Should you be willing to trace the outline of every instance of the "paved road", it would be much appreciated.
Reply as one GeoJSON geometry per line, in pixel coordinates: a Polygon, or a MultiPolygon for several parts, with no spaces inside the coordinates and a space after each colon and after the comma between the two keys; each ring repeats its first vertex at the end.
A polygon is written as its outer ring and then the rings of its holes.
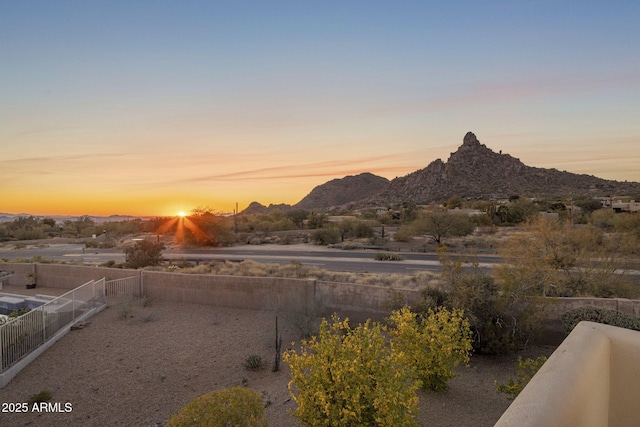
{"type": "MultiPolygon", "coordinates": [[[[168,259],[185,259],[195,262],[225,261],[223,260],[240,261],[249,259],[265,263],[287,264],[294,260],[309,265],[333,271],[393,273],[410,273],[422,270],[437,272],[442,269],[436,254],[430,253],[400,252],[403,261],[374,261],[376,251],[368,250],[344,250],[308,245],[283,246],[279,245],[263,245],[261,246],[241,246],[226,248],[204,249],[164,250],[163,256],[168,259]]],[[[46,260],[65,261],[78,261],[99,264],[112,260],[120,263],[125,261],[122,251],[114,249],[99,249],[85,248],[83,244],[68,243],[36,246],[32,245],[19,249],[0,248],[0,259],[12,260],[39,257],[46,260]]],[[[500,260],[495,256],[481,254],[476,260],[482,268],[489,268],[500,260]]]]}

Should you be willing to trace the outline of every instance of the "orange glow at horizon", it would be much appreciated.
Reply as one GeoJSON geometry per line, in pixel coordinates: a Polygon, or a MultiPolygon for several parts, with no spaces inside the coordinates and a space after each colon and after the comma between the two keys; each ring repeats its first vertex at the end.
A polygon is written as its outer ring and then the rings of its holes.
{"type": "Polygon", "coordinates": [[[182,245],[184,242],[185,232],[185,228],[189,230],[198,239],[207,239],[210,237],[197,226],[182,210],[177,217],[170,218],[159,227],[156,233],[160,235],[164,234],[175,228],[175,235],[174,240],[176,244],[182,245]]]}

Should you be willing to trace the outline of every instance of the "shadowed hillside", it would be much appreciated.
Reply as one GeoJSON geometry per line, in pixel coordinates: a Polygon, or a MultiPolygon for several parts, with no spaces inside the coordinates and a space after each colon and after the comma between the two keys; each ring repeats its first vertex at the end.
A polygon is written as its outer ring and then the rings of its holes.
{"type": "MultiPolygon", "coordinates": [[[[497,153],[481,143],[471,131],[464,136],[462,145],[444,162],[440,159],[434,160],[425,168],[390,181],[382,177],[367,173],[332,180],[316,187],[294,207],[304,209],[327,209],[341,206],[349,209],[376,206],[386,206],[404,203],[423,204],[445,201],[453,195],[468,198],[506,198],[510,196],[557,198],[567,199],[582,196],[604,196],[621,195],[640,196],[640,182],[622,182],[602,179],[591,175],[528,166],[509,154],[497,153]]],[[[267,208],[255,202],[245,212],[253,213],[276,209],[288,209],[289,205],[273,205],[267,208]]]]}
{"type": "Polygon", "coordinates": [[[293,207],[297,208],[308,209],[326,209],[334,206],[338,206],[368,198],[378,193],[390,183],[388,179],[368,173],[363,173],[355,176],[348,176],[341,179],[335,179],[316,187],[304,198],[293,207]]]}

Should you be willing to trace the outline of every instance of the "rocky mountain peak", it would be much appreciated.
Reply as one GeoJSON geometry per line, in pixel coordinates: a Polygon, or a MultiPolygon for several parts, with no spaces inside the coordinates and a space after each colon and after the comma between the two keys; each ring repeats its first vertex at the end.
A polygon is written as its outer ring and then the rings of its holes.
{"type": "MultiPolygon", "coordinates": [[[[527,197],[565,198],[583,196],[598,196],[616,194],[640,194],[640,182],[620,182],[601,179],[590,175],[580,175],[554,169],[546,169],[528,166],[515,157],[501,151],[496,152],[481,143],[473,132],[467,132],[463,139],[463,144],[444,162],[440,159],[434,160],[426,167],[390,181],[385,178],[366,173],[332,180],[316,187],[294,207],[304,209],[328,209],[335,207],[350,209],[362,207],[398,205],[402,203],[425,204],[444,201],[454,195],[465,198],[501,199],[515,195],[527,197]]],[[[256,203],[251,205],[247,210],[269,209],[256,203]]]]}
{"type": "Polygon", "coordinates": [[[384,205],[407,202],[422,204],[445,200],[454,195],[470,198],[503,198],[512,195],[520,195],[530,197],[573,197],[581,195],[620,194],[636,194],[640,189],[640,183],[622,183],[600,179],[592,176],[574,174],[553,169],[545,169],[527,166],[518,159],[502,152],[495,152],[479,141],[474,133],[468,132],[464,137],[462,145],[449,158],[446,163],[436,161],[421,169],[406,176],[394,179],[382,192],[369,200],[370,204],[384,205]]]}
{"type": "Polygon", "coordinates": [[[476,145],[480,144],[476,136],[473,132],[467,132],[467,133],[464,137],[463,142],[463,146],[468,145],[476,145]]]}
{"type": "Polygon", "coordinates": [[[471,132],[469,132],[464,136],[463,143],[453,155],[458,153],[466,155],[470,152],[477,154],[484,154],[493,153],[493,151],[486,147],[486,145],[480,143],[475,134],[471,132]]]}

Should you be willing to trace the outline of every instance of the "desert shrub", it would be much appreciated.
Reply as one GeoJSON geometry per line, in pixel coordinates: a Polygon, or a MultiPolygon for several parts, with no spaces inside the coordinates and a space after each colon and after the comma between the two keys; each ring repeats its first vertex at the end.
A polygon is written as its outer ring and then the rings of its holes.
{"type": "Polygon", "coordinates": [[[515,378],[511,377],[506,384],[499,384],[496,380],[494,383],[497,392],[505,394],[511,400],[515,399],[524,388],[547,360],[547,356],[541,356],[536,359],[529,359],[531,358],[524,359],[521,357],[518,358],[518,368],[515,375],[515,378]]]}
{"type": "Polygon", "coordinates": [[[305,277],[308,273],[308,268],[301,263],[300,261],[296,260],[292,260],[289,264],[281,267],[281,271],[285,274],[282,275],[285,277],[290,277],[301,278],[305,277]]]}
{"type": "Polygon", "coordinates": [[[330,325],[326,318],[322,320],[318,336],[303,341],[301,353],[291,350],[284,353],[283,360],[289,365],[292,377],[289,383],[289,391],[297,406],[294,413],[303,426],[417,426],[417,383],[411,380],[410,370],[398,364],[385,338],[382,325],[369,321],[352,329],[347,320],[341,320],[335,315],[330,325]]]}
{"type": "Polygon", "coordinates": [[[389,330],[391,338],[391,346],[393,353],[401,365],[410,367],[416,379],[420,381],[421,388],[433,390],[447,390],[449,380],[455,376],[453,368],[459,364],[468,362],[471,349],[471,329],[461,310],[455,310],[450,311],[442,307],[435,310],[429,309],[427,316],[423,317],[411,312],[408,308],[404,308],[394,311],[388,320],[392,326],[389,330]]]}
{"type": "Polygon", "coordinates": [[[569,334],[580,321],[588,321],[615,326],[633,330],[640,331],[640,317],[634,315],[622,313],[615,310],[597,307],[590,306],[586,307],[581,307],[568,311],[561,316],[565,332],[569,334]]]}
{"type": "Polygon", "coordinates": [[[377,252],[375,255],[374,259],[380,261],[402,261],[403,259],[401,255],[396,253],[388,252],[377,252]]]}
{"type": "Polygon", "coordinates": [[[463,310],[469,321],[473,336],[473,347],[476,352],[487,354],[503,354],[524,348],[534,336],[539,333],[543,324],[541,320],[545,313],[536,306],[537,298],[520,295],[508,289],[478,268],[462,269],[464,258],[452,259],[446,252],[441,254],[443,269],[442,275],[449,291],[445,294],[436,290],[425,290],[415,307],[418,312],[425,314],[425,309],[433,308],[439,305],[463,310]]]}
{"type": "Polygon", "coordinates": [[[398,310],[406,305],[406,300],[405,295],[401,292],[397,290],[392,288],[387,288],[387,296],[383,302],[382,307],[390,311],[394,310],[398,310]]]}
{"type": "Polygon", "coordinates": [[[113,268],[116,267],[116,263],[117,264],[115,260],[109,260],[104,263],[100,264],[101,267],[113,268]]]}
{"type": "Polygon", "coordinates": [[[119,305],[119,307],[118,316],[120,320],[124,320],[128,319],[131,315],[133,308],[133,297],[129,296],[124,296],[126,297],[123,297],[119,305]]]}
{"type": "Polygon", "coordinates": [[[324,245],[332,244],[337,243],[341,241],[341,233],[339,229],[334,227],[330,227],[328,228],[318,228],[313,231],[310,236],[311,240],[317,244],[324,245]]]}
{"type": "Polygon", "coordinates": [[[261,356],[256,354],[252,354],[247,357],[244,364],[245,368],[249,370],[256,371],[261,369],[263,365],[263,361],[261,356]]]}
{"type": "Polygon", "coordinates": [[[613,231],[615,225],[615,221],[614,216],[616,215],[612,210],[608,209],[600,209],[591,213],[589,222],[595,226],[603,230],[608,231],[613,231]]]}
{"type": "Polygon", "coordinates": [[[393,240],[400,242],[409,242],[414,236],[413,230],[411,226],[409,225],[402,225],[393,235],[393,240]]]}
{"type": "Polygon", "coordinates": [[[162,261],[162,251],[164,248],[164,244],[160,242],[157,243],[146,240],[137,241],[133,246],[126,247],[124,250],[125,260],[125,266],[129,268],[140,268],[148,266],[154,266],[159,265],[162,261]]]}
{"type": "MultiPolygon", "coordinates": [[[[366,284],[380,286],[389,286],[409,288],[416,288],[431,283],[439,277],[435,273],[426,271],[421,271],[411,274],[393,274],[342,272],[331,271],[303,264],[298,261],[293,261],[289,264],[261,263],[251,260],[245,260],[241,262],[226,261],[222,262],[213,262],[186,269],[181,269],[180,273],[193,274],[206,274],[240,276],[310,278],[325,281],[366,284]]],[[[163,271],[167,271],[167,267],[163,267],[163,271]]]]}
{"type": "Polygon", "coordinates": [[[502,289],[493,278],[479,273],[463,273],[454,280],[450,299],[452,307],[463,309],[469,319],[474,335],[473,349],[479,353],[490,354],[502,354],[518,350],[525,347],[531,339],[540,332],[542,323],[540,319],[545,313],[537,309],[534,298],[521,297],[511,294],[505,294],[502,289]]]}
{"type": "Polygon", "coordinates": [[[175,266],[181,269],[184,268],[190,268],[194,266],[194,263],[193,263],[187,259],[181,258],[179,258],[171,261],[171,265],[175,266]]]}
{"type": "Polygon", "coordinates": [[[433,272],[425,271],[419,271],[412,274],[397,274],[389,275],[392,279],[392,286],[399,288],[414,289],[418,290],[424,287],[431,287],[436,286],[440,281],[439,275],[433,272]]]}
{"type": "Polygon", "coordinates": [[[414,306],[414,310],[419,313],[427,313],[429,309],[435,309],[439,307],[445,307],[450,306],[449,301],[449,293],[439,287],[427,286],[420,290],[419,297],[414,306]]]}
{"type": "Polygon", "coordinates": [[[373,226],[368,221],[354,220],[344,220],[340,226],[343,231],[351,238],[369,238],[374,237],[375,234],[373,226]]]}
{"type": "Polygon", "coordinates": [[[49,390],[44,389],[37,393],[32,395],[28,398],[27,403],[31,406],[35,403],[46,402],[52,399],[52,392],[49,390]]]}
{"type": "Polygon", "coordinates": [[[222,426],[247,427],[263,427],[267,425],[263,415],[264,409],[261,395],[251,389],[240,387],[218,390],[204,395],[197,398],[185,406],[176,414],[171,417],[166,425],[168,427],[199,427],[222,426]]]}

